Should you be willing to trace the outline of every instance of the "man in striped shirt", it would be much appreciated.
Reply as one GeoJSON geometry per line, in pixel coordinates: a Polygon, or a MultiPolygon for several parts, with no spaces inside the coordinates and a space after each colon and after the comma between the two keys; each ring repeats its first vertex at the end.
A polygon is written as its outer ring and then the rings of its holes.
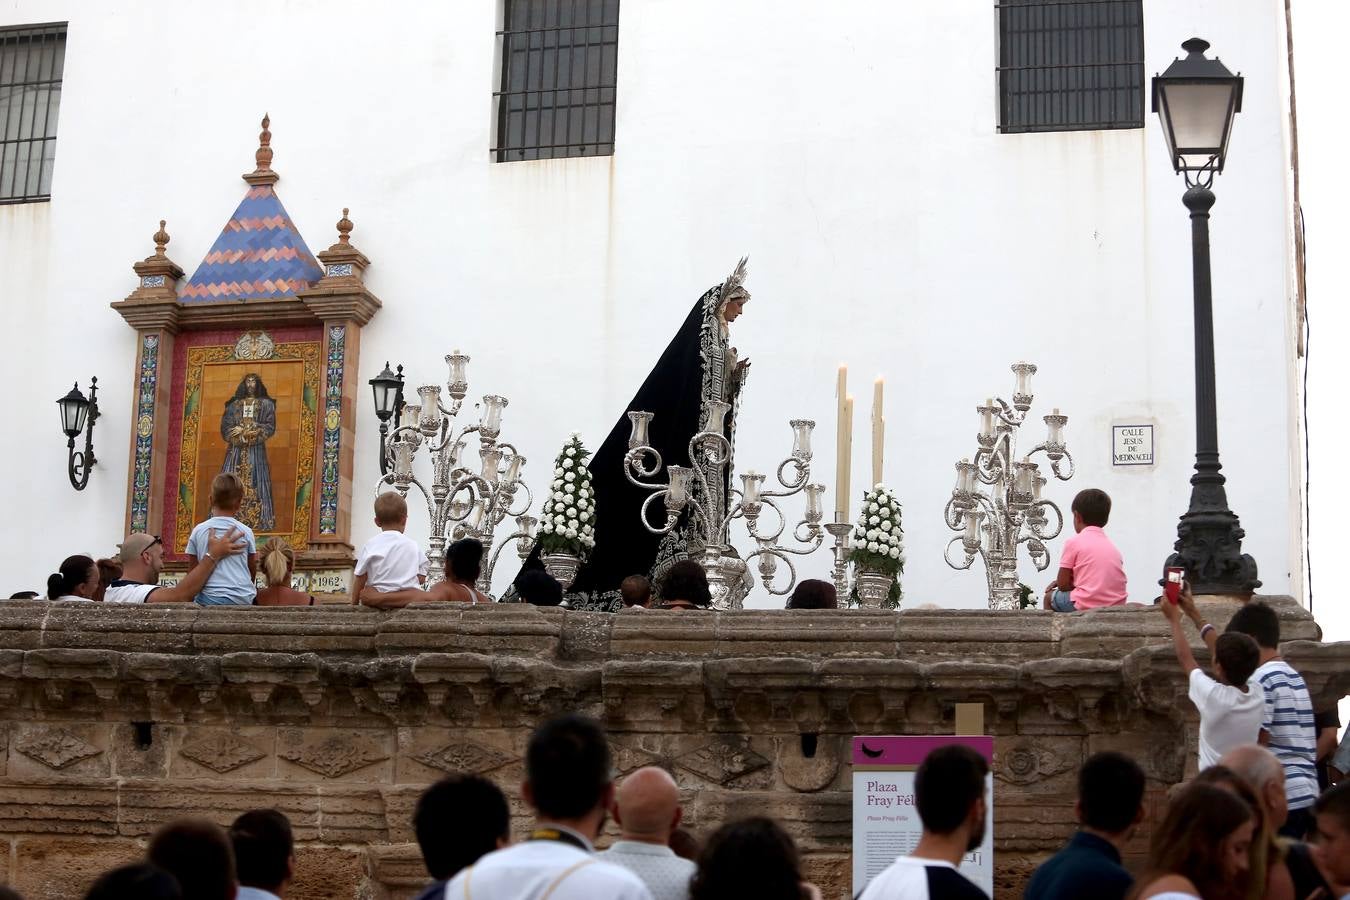
{"type": "Polygon", "coordinates": [[[1271,750],[1281,762],[1285,772],[1285,790],[1289,813],[1287,823],[1278,831],[1281,835],[1301,840],[1314,824],[1312,808],[1318,794],[1316,763],[1316,732],[1313,707],[1302,676],[1279,656],[1280,627],[1277,612],[1260,602],[1244,604],[1232,617],[1226,630],[1247,634],[1255,640],[1260,650],[1260,664],[1252,677],[1264,690],[1265,707],[1260,742],[1271,750]]]}

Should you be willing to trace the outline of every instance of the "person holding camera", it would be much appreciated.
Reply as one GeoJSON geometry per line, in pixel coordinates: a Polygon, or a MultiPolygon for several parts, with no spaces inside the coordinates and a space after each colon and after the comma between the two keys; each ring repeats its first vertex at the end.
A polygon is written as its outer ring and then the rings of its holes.
{"type": "Polygon", "coordinates": [[[1226,752],[1239,746],[1257,743],[1265,713],[1265,698],[1260,686],[1249,683],[1259,663],[1260,652],[1255,640],[1246,634],[1229,632],[1219,635],[1214,625],[1204,622],[1197,609],[1189,584],[1182,583],[1176,602],[1166,596],[1159,605],[1170,625],[1176,657],[1189,682],[1188,695],[1201,715],[1198,741],[1199,769],[1203,770],[1217,763],[1226,752]],[[1194,623],[1209,650],[1216,678],[1206,674],[1195,659],[1181,621],[1183,613],[1194,623]]]}

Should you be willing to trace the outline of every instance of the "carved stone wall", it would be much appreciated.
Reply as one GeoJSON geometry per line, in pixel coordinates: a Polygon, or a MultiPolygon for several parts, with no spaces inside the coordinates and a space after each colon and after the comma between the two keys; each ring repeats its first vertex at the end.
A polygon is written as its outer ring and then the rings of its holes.
{"type": "MultiPolygon", "coordinates": [[[[808,871],[830,900],[849,896],[851,807],[847,746],[852,734],[951,734],[956,702],[982,702],[995,744],[997,897],[1019,897],[1027,873],[1071,832],[1076,771],[1084,756],[1107,747],[1131,753],[1148,772],[1151,824],[1168,787],[1194,770],[1197,720],[1156,610],[1131,607],[1070,616],[989,611],[649,613],[596,614],[517,606],[424,605],[388,614],[352,607],[213,609],[7,602],[0,607],[0,872],[31,900],[80,896],[96,873],[140,854],[153,829],[176,817],[196,813],[226,824],[245,809],[273,805],[291,817],[300,844],[295,898],[410,898],[425,879],[409,823],[420,788],[448,771],[484,772],[511,795],[518,830],[528,819],[517,798],[528,731],[539,719],[571,709],[602,717],[610,731],[620,774],[650,763],[669,766],[683,789],[688,824],[705,832],[732,817],[764,812],[784,822],[806,854],[808,871]]],[[[1273,598],[1285,618],[1286,656],[1304,673],[1320,706],[1350,691],[1350,644],[1316,644],[1317,626],[1291,599],[1273,598]]],[[[1232,606],[1215,606],[1206,611],[1221,626],[1232,606]]]]}

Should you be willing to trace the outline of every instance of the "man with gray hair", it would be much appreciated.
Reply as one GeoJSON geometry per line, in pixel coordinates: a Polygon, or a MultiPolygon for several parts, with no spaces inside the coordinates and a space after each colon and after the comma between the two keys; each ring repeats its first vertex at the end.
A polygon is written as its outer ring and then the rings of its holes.
{"type": "MultiPolygon", "coordinates": [[[[1277,756],[1265,747],[1255,744],[1247,744],[1232,749],[1220,758],[1218,765],[1229,769],[1255,792],[1272,834],[1287,822],[1289,814],[1285,785],[1285,767],[1277,756]]],[[[1273,896],[1281,885],[1288,884],[1293,896],[1301,898],[1311,896],[1326,884],[1313,859],[1307,843],[1281,838],[1280,843],[1283,853],[1270,853],[1267,880],[1268,889],[1273,896]]]]}
{"type": "Polygon", "coordinates": [[[678,788],[672,777],[660,767],[648,766],[632,772],[617,789],[612,815],[621,829],[621,838],[599,856],[604,860],[630,869],[645,883],[656,900],[688,900],[690,879],[696,870],[695,864],[676,855],[669,847],[670,835],[681,822],[682,812],[678,788]]]}
{"type": "Polygon", "coordinates": [[[1217,764],[1226,767],[1232,771],[1252,788],[1262,805],[1263,814],[1272,831],[1277,831],[1288,819],[1288,808],[1285,790],[1285,771],[1282,763],[1271,751],[1257,744],[1245,744],[1234,748],[1220,757],[1217,764]]]}

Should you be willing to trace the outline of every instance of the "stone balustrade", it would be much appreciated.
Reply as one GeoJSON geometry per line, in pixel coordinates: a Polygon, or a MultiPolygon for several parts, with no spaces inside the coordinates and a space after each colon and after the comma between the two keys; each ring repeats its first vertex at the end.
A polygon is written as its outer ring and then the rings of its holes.
{"type": "MultiPolygon", "coordinates": [[[[243,810],[272,805],[291,817],[300,846],[295,897],[409,898],[425,880],[409,821],[420,788],[449,771],[483,772],[507,790],[519,828],[529,815],[517,800],[524,747],[533,724],[558,712],[577,711],[601,717],[609,728],[619,774],[650,763],[670,767],[684,792],[687,824],[704,832],[733,817],[762,813],[781,820],[801,845],[809,872],[831,900],[849,895],[851,823],[849,740],[855,734],[952,734],[956,703],[982,702],[987,731],[995,736],[997,895],[1018,898],[1027,873],[1071,832],[1077,767],[1093,751],[1119,748],[1138,759],[1149,775],[1149,822],[1155,820],[1168,788],[1194,771],[1197,720],[1158,611],[1138,606],[1073,615],[962,610],[666,612],[585,613],[511,605],[426,604],[388,613],[353,607],[213,609],[9,602],[0,605],[0,807],[0,872],[31,899],[79,897],[96,872],[137,856],[154,829],[175,817],[199,813],[226,825],[243,810]]],[[[1350,692],[1350,643],[1321,644],[1312,618],[1289,598],[1265,598],[1282,612],[1286,657],[1303,673],[1319,707],[1350,692]]],[[[1201,605],[1221,628],[1232,604],[1201,605]]]]}

